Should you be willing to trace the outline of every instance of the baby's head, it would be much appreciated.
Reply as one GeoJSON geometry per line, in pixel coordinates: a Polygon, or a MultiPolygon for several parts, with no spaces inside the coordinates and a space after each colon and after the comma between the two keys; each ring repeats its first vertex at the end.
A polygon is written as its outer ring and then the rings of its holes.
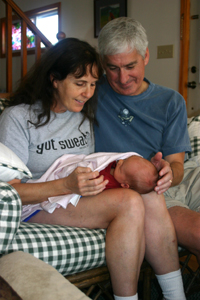
{"type": "Polygon", "coordinates": [[[141,194],[145,194],[150,192],[153,191],[157,183],[159,177],[158,172],[155,166],[149,161],[139,156],[135,155],[133,155],[123,160],[119,160],[114,171],[113,177],[120,183],[122,187],[126,188],[130,188],[136,191],[141,194]]]}

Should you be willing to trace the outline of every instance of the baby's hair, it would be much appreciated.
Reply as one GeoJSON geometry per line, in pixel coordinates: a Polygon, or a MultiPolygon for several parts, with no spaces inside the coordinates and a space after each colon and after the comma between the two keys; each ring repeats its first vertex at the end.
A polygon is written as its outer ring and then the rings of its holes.
{"type": "Polygon", "coordinates": [[[155,166],[149,161],[143,158],[138,156],[137,160],[140,164],[138,170],[138,172],[136,172],[135,176],[129,176],[130,182],[130,189],[136,190],[137,192],[141,194],[145,194],[150,192],[153,191],[157,184],[158,178],[159,180],[159,175],[157,170],[155,166]]]}

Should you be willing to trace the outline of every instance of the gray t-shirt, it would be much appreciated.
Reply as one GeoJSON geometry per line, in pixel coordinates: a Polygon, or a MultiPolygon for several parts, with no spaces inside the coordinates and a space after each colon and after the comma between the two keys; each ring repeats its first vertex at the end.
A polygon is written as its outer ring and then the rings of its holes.
{"type": "Polygon", "coordinates": [[[34,179],[39,179],[57,158],[64,154],[85,154],[87,155],[94,152],[94,143],[92,134],[90,128],[89,120],[84,121],[79,130],[78,128],[83,117],[81,113],[75,113],[67,111],[63,113],[55,113],[51,112],[51,117],[50,121],[47,125],[37,128],[28,122],[28,120],[35,121],[36,117],[35,111],[39,108],[39,102],[30,108],[30,106],[23,104],[13,107],[6,108],[0,117],[0,142],[4,144],[9,148],[25,163],[32,173],[34,179]]]}

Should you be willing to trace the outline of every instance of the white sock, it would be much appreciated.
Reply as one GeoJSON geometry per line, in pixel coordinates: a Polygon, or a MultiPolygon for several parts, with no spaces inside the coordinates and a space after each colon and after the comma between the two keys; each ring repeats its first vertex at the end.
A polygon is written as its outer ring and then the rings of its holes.
{"type": "Polygon", "coordinates": [[[138,296],[136,293],[136,295],[125,297],[127,296],[123,297],[114,295],[114,299],[117,300],[138,300],[138,296]]]}
{"type": "Polygon", "coordinates": [[[183,286],[182,278],[180,268],[179,270],[162,275],[156,275],[157,278],[163,293],[164,298],[167,300],[186,300],[186,299],[183,286]]]}

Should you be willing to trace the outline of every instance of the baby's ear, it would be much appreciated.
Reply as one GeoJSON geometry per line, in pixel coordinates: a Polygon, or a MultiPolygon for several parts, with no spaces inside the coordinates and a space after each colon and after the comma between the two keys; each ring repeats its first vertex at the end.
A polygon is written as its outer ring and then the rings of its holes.
{"type": "Polygon", "coordinates": [[[123,188],[129,188],[130,187],[129,184],[125,183],[122,183],[121,186],[123,188]]]}

